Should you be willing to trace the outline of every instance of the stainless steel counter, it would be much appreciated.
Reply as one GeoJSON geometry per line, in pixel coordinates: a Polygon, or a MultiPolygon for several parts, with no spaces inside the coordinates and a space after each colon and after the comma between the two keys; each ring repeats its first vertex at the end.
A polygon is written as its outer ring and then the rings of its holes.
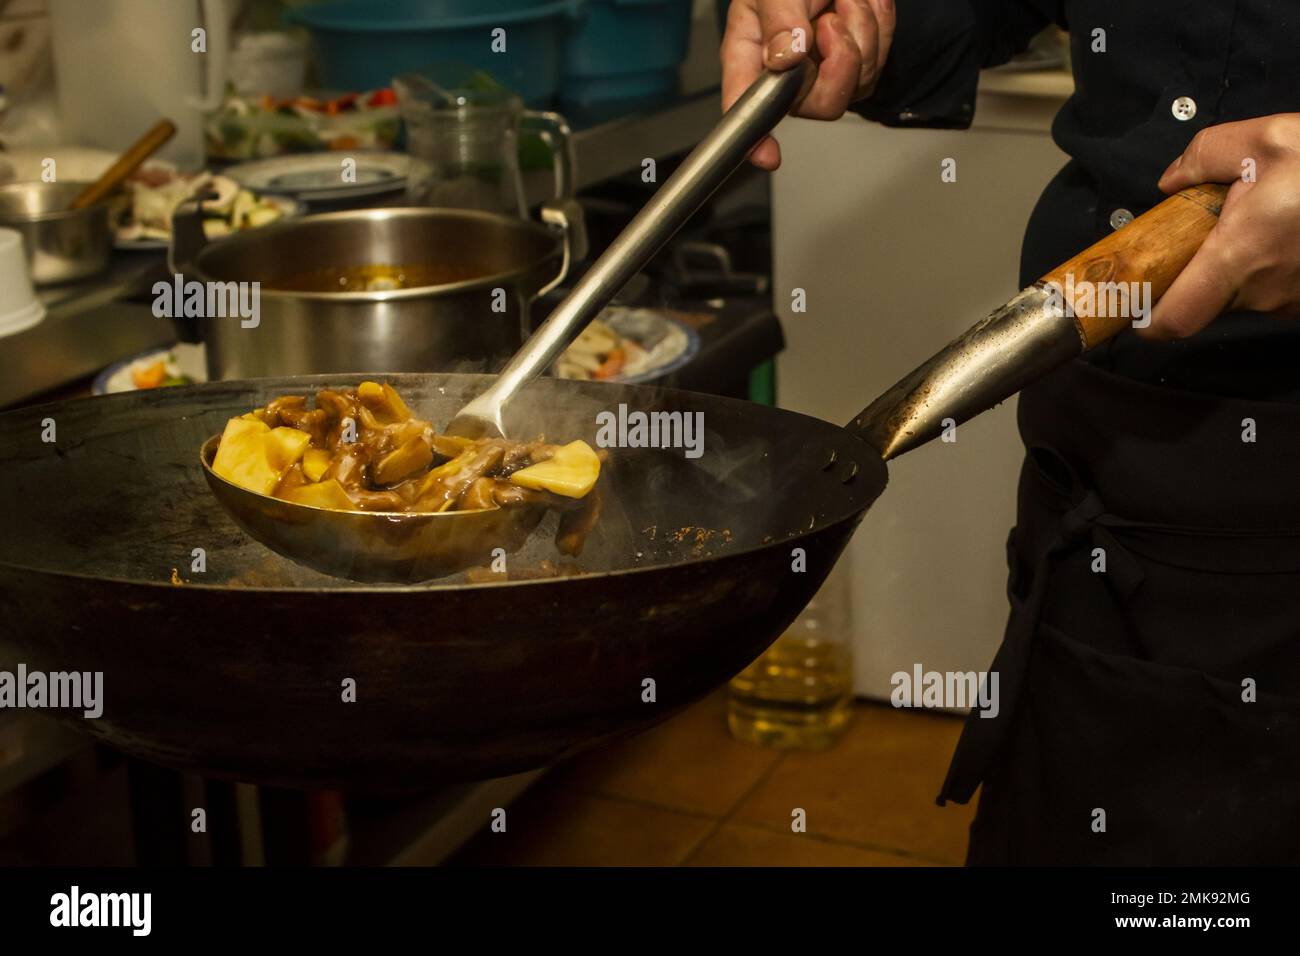
{"type": "Polygon", "coordinates": [[[117,253],[107,273],[84,282],[41,290],[39,295],[48,313],[39,325],[15,335],[0,338],[0,407],[27,402],[48,391],[73,383],[134,354],[175,341],[175,332],[169,320],[155,318],[147,301],[122,301],[146,293],[153,282],[167,275],[161,254],[117,253]]]}

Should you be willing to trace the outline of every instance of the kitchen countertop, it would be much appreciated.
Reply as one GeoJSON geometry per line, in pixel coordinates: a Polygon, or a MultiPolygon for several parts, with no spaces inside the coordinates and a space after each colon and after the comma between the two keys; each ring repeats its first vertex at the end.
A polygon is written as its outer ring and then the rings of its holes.
{"type": "MultiPolygon", "coordinates": [[[[81,311],[52,310],[43,323],[4,342],[0,356],[0,407],[44,400],[49,393],[85,379],[111,364],[147,350],[172,345],[176,338],[171,323],[154,317],[146,301],[111,302],[81,311]]],[[[726,392],[750,370],[782,350],[784,342],[779,322],[766,302],[756,297],[734,297],[712,306],[683,304],[675,310],[694,327],[702,343],[697,359],[655,384],[704,392],[726,392]]]]}
{"type": "Polygon", "coordinates": [[[115,361],[176,340],[171,322],[154,317],[145,296],[153,282],[166,277],[165,257],[160,253],[115,253],[108,272],[91,280],[39,290],[38,296],[48,311],[43,321],[29,330],[0,339],[0,407],[14,405],[93,374],[115,361]]]}
{"type": "MultiPolygon", "coordinates": [[[[86,281],[42,290],[38,293],[48,312],[41,324],[11,337],[0,338],[0,408],[26,402],[94,374],[108,365],[149,349],[166,346],[176,339],[170,323],[153,317],[146,296],[151,285],[168,274],[163,252],[116,252],[107,273],[86,281]]],[[[707,86],[691,90],[663,107],[574,131],[578,187],[597,182],[636,166],[644,156],[663,156],[689,149],[717,120],[717,90],[707,86]]],[[[549,175],[538,193],[539,200],[549,194],[549,175]]],[[[379,204],[401,204],[397,198],[379,204]]],[[[309,212],[326,211],[313,205],[309,212]]]]}

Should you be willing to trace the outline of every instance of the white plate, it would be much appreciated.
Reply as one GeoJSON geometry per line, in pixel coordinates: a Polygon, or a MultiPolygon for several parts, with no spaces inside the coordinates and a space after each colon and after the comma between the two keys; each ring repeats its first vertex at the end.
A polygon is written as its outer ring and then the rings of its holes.
{"type": "Polygon", "coordinates": [[[406,154],[393,152],[332,152],[290,155],[241,163],[223,170],[222,174],[234,180],[245,188],[261,193],[291,196],[303,201],[316,201],[367,197],[396,191],[405,187],[411,159],[406,154]],[[356,182],[341,183],[342,164],[345,159],[356,160],[356,182]]]}
{"type": "Polygon", "coordinates": [[[644,350],[636,362],[604,381],[625,384],[651,382],[670,374],[690,362],[700,350],[700,340],[697,332],[672,314],[672,310],[609,306],[597,317],[618,334],[640,346],[644,350]]]}
{"type": "Polygon", "coordinates": [[[137,390],[132,378],[132,371],[136,366],[147,367],[162,359],[176,366],[181,375],[187,376],[196,384],[206,382],[205,348],[202,344],[178,343],[170,348],[150,350],[109,366],[97,375],[92,386],[92,394],[97,395],[112,394],[137,390]]]}

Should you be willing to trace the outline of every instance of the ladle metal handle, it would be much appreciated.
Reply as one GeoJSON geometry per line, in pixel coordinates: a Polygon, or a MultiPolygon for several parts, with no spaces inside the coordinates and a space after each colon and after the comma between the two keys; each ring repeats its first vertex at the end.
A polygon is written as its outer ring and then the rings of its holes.
{"type": "Polygon", "coordinates": [[[501,430],[500,410],[522,386],[544,372],[566,347],[745,160],[750,151],[780,122],[799,100],[815,76],[816,66],[807,58],[786,72],[765,71],[740,97],[598,259],[500,373],[494,384],[464,407],[448,430],[457,431],[471,418],[501,430]]]}

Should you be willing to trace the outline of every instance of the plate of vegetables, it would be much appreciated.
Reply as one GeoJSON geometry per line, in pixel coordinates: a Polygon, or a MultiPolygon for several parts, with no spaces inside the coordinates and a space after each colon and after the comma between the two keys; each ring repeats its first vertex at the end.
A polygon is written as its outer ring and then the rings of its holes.
{"type": "Polygon", "coordinates": [[[390,87],[362,92],[322,93],[279,99],[268,96],[255,97],[232,94],[205,122],[205,134],[208,157],[226,160],[246,160],[333,150],[390,150],[396,142],[401,127],[396,94],[390,87]]]}
{"type": "Polygon", "coordinates": [[[206,172],[186,174],[159,165],[141,170],[126,182],[127,195],[115,224],[115,248],[122,250],[165,250],[170,242],[172,214],[183,202],[202,191],[216,196],[203,204],[205,234],[209,240],[217,240],[242,230],[259,227],[302,214],[302,204],[288,197],[261,195],[245,188],[231,178],[206,172]]]}
{"type": "Polygon", "coordinates": [[[169,348],[154,349],[109,366],[97,375],[91,388],[95,396],[147,389],[207,382],[204,347],[200,344],[179,343],[169,348]]]}
{"type": "Polygon", "coordinates": [[[698,352],[700,345],[696,331],[664,310],[613,306],[606,309],[585,328],[554,364],[554,374],[559,378],[627,383],[646,382],[661,378],[689,362],[698,352]]]}

